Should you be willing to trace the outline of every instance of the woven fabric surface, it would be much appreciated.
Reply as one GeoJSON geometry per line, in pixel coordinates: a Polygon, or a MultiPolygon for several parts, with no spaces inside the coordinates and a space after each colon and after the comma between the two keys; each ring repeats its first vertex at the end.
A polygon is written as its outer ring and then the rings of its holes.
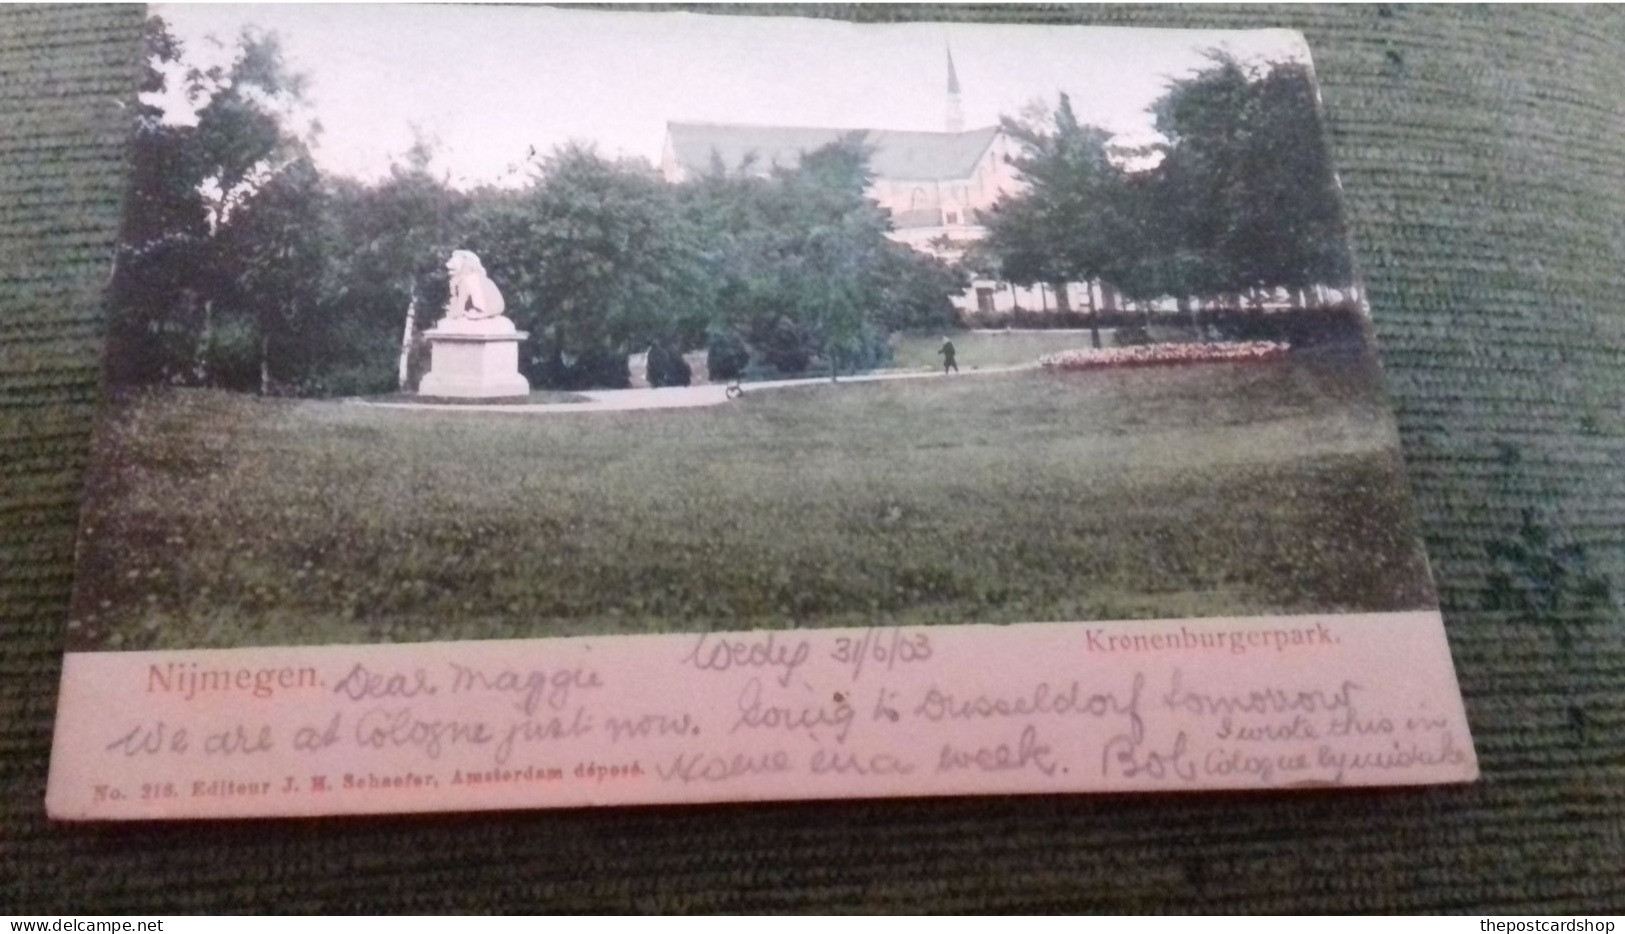
{"type": "Polygon", "coordinates": [[[102,309],[122,191],[122,147],[140,51],[140,7],[8,7],[0,11],[0,629],[0,913],[642,911],[1625,912],[1625,296],[1625,11],[1615,8],[1296,7],[1292,8],[824,7],[799,12],[863,20],[942,18],[1049,23],[1301,28],[1313,46],[1329,125],[1483,774],[1476,786],[1411,790],[1097,797],[1075,796],[778,804],[386,818],[77,826],[46,822],[43,799],[72,565],[76,501],[96,407],[102,309]]]}

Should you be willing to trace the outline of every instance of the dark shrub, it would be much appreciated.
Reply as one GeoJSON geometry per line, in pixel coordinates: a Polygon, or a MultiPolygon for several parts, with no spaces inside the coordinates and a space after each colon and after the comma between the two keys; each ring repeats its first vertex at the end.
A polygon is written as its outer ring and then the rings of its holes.
{"type": "Polygon", "coordinates": [[[1136,346],[1152,343],[1151,338],[1145,326],[1141,324],[1126,324],[1118,327],[1113,334],[1112,341],[1115,346],[1136,346]]]}
{"type": "Polygon", "coordinates": [[[962,325],[967,328],[982,329],[1000,329],[1012,327],[1012,317],[1008,312],[971,310],[960,313],[960,318],[962,325]]]}
{"type": "Polygon", "coordinates": [[[253,392],[258,391],[260,379],[259,359],[261,348],[259,335],[251,322],[245,318],[220,316],[215,323],[204,346],[207,384],[236,391],[253,392]]]}
{"type": "Polygon", "coordinates": [[[888,331],[911,329],[939,329],[952,324],[956,319],[956,311],[950,297],[963,291],[969,286],[970,280],[963,271],[935,257],[924,254],[902,244],[888,243],[887,258],[890,269],[883,299],[873,318],[880,327],[888,331]]]}
{"type": "Polygon", "coordinates": [[[888,333],[884,329],[865,324],[856,341],[837,355],[836,370],[842,373],[853,373],[870,371],[887,363],[892,359],[892,350],[888,333]]]}
{"type": "Polygon", "coordinates": [[[668,348],[665,344],[658,342],[650,345],[647,357],[647,378],[650,385],[656,387],[691,385],[692,377],[691,369],[681,354],[668,348]]]}
{"type": "MultiPolygon", "coordinates": [[[[356,364],[325,368],[319,374],[298,379],[284,388],[291,394],[304,397],[335,397],[382,394],[398,390],[398,373],[391,368],[375,364],[356,364]]],[[[409,392],[414,390],[421,378],[420,373],[417,378],[408,381],[409,392]]]]}
{"type": "Polygon", "coordinates": [[[574,390],[600,388],[613,389],[630,388],[630,371],[627,353],[618,350],[602,348],[592,348],[578,357],[573,368],[575,385],[566,388],[574,390]]]}
{"type": "Polygon", "coordinates": [[[1014,327],[1032,329],[1081,329],[1090,327],[1091,319],[1099,322],[1101,327],[1106,325],[1104,316],[1092,315],[1086,311],[1075,309],[1059,310],[1049,310],[1017,309],[1013,314],[1014,327]]]}
{"type": "Polygon", "coordinates": [[[1356,305],[1348,302],[1319,308],[1276,310],[1258,310],[1248,309],[1211,311],[1206,314],[1207,323],[1216,338],[1223,340],[1266,340],[1286,342],[1298,348],[1338,345],[1361,345],[1365,340],[1365,316],[1356,305]]]}
{"type": "MultiPolygon", "coordinates": [[[[960,314],[960,321],[965,327],[993,329],[1010,328],[1042,330],[1047,329],[1068,329],[1081,330],[1096,327],[1105,330],[1128,325],[1144,325],[1148,316],[1143,312],[1118,310],[1112,311],[1077,309],[1042,311],[1022,308],[1011,311],[965,311],[960,314]]],[[[1155,317],[1177,317],[1171,313],[1156,313],[1155,317]]],[[[1188,315],[1176,315],[1183,320],[1188,320],[1188,315]]]]}
{"type": "Polygon", "coordinates": [[[749,361],[749,352],[747,346],[737,333],[731,330],[718,330],[710,333],[707,348],[707,368],[711,381],[728,381],[740,379],[749,361]]]}
{"type": "Polygon", "coordinates": [[[761,329],[752,342],[754,349],[764,363],[783,374],[801,373],[806,370],[814,355],[813,339],[807,328],[782,316],[761,329]]]}
{"type": "Polygon", "coordinates": [[[566,391],[577,391],[591,389],[615,389],[630,388],[631,380],[629,362],[626,354],[617,350],[593,348],[573,358],[567,358],[556,352],[549,356],[531,359],[523,371],[533,386],[566,391]]]}

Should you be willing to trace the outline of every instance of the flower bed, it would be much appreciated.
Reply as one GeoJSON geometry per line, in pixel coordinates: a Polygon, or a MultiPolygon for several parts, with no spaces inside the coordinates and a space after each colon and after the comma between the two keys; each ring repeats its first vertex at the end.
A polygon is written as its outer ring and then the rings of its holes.
{"type": "Polygon", "coordinates": [[[1285,353],[1290,347],[1285,343],[1266,341],[1236,343],[1153,344],[1103,349],[1074,349],[1046,355],[1039,359],[1039,364],[1047,369],[1067,370],[1178,364],[1206,362],[1255,361],[1272,359],[1285,353]]]}

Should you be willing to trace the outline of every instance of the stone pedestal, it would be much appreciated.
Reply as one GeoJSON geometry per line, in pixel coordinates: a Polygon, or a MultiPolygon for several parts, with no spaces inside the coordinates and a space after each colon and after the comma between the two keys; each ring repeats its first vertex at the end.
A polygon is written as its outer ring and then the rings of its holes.
{"type": "Polygon", "coordinates": [[[423,334],[430,346],[430,369],[420,382],[418,394],[424,396],[462,398],[496,398],[526,396],[530,391],[529,384],[518,370],[518,348],[528,333],[517,331],[512,321],[504,316],[481,319],[458,319],[444,318],[423,334]]]}

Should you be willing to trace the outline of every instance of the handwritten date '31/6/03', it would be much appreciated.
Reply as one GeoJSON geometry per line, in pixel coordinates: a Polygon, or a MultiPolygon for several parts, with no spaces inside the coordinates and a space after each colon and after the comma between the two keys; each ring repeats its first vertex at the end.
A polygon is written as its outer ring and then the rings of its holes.
{"type": "Polygon", "coordinates": [[[922,632],[907,632],[897,629],[883,630],[867,629],[860,638],[837,637],[831,657],[834,661],[852,666],[854,682],[860,677],[867,661],[891,671],[899,664],[929,661],[932,657],[932,647],[927,634],[922,632]]]}

